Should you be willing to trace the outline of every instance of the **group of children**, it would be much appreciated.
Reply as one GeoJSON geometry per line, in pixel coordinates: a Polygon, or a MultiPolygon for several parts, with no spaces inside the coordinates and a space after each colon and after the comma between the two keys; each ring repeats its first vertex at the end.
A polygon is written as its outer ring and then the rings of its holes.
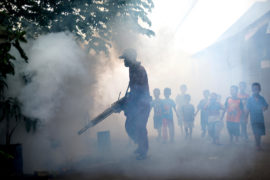
{"type": "Polygon", "coordinates": [[[164,91],[164,99],[160,99],[160,89],[156,88],[155,88],[153,92],[154,96],[154,100],[152,101],[151,106],[153,108],[154,112],[154,128],[157,129],[158,133],[158,140],[162,140],[164,143],[168,141],[173,142],[174,140],[174,130],[173,111],[174,111],[176,115],[178,120],[178,124],[180,125],[182,131],[183,131],[182,127],[184,123],[184,125],[186,134],[186,138],[191,138],[193,125],[195,114],[195,110],[194,106],[189,103],[191,99],[190,95],[186,94],[183,96],[181,95],[177,96],[176,101],[177,103],[181,103],[181,105],[175,103],[173,99],[170,98],[171,93],[171,89],[169,88],[165,88],[164,91]],[[169,138],[168,136],[169,133],[169,138]]]}
{"type": "Polygon", "coordinates": [[[169,130],[170,140],[172,143],[174,140],[174,129],[173,114],[173,110],[177,113],[176,109],[176,105],[174,101],[170,98],[171,93],[171,89],[169,88],[165,88],[164,91],[164,95],[165,99],[160,99],[160,90],[157,88],[153,91],[155,99],[151,102],[151,106],[154,110],[154,128],[157,129],[158,133],[158,140],[161,140],[161,136],[164,143],[168,140],[168,133],[167,129],[169,130]]]}
{"type": "Polygon", "coordinates": [[[239,87],[234,85],[230,87],[230,92],[231,96],[227,98],[224,105],[221,102],[221,96],[206,89],[203,93],[204,98],[198,104],[196,112],[194,106],[190,104],[191,96],[186,93],[187,89],[187,85],[181,85],[180,88],[181,94],[177,95],[175,102],[170,98],[171,92],[171,88],[164,88],[164,99],[160,99],[160,90],[156,88],[154,91],[154,99],[151,104],[151,106],[154,110],[154,127],[158,132],[158,140],[162,140],[164,142],[168,142],[168,131],[170,136],[169,141],[174,142],[174,134],[173,111],[174,111],[177,117],[179,125],[183,133],[183,127],[184,125],[186,139],[191,139],[195,116],[200,112],[200,116],[202,133],[202,138],[208,133],[214,144],[220,144],[219,138],[221,130],[224,126],[224,122],[223,120],[226,113],[226,124],[231,143],[238,142],[240,135],[243,139],[248,140],[247,127],[249,115],[250,117],[250,121],[256,144],[256,149],[261,150],[261,136],[265,135],[265,128],[263,112],[268,108],[268,105],[264,98],[260,95],[261,87],[260,83],[253,83],[251,87],[252,93],[250,97],[246,91],[246,82],[240,82],[239,87]]]}

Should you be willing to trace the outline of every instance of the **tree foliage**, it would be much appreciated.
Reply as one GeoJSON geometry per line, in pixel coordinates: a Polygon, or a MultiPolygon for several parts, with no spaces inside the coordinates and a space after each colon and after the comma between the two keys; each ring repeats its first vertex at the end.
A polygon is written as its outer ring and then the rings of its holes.
{"type": "Polygon", "coordinates": [[[17,50],[24,61],[27,62],[28,58],[22,48],[19,42],[26,42],[25,36],[25,32],[18,29],[13,28],[12,25],[8,23],[8,17],[6,13],[0,11],[0,122],[5,122],[5,126],[6,144],[9,145],[11,141],[11,137],[21,121],[29,122],[29,120],[32,125],[35,122],[22,114],[21,109],[22,105],[16,97],[7,97],[5,92],[8,88],[7,82],[7,75],[15,75],[14,65],[14,61],[17,59],[10,53],[11,48],[13,47],[17,50]]]}
{"type": "Polygon", "coordinates": [[[154,36],[154,32],[147,27],[151,27],[151,20],[147,17],[154,5],[152,0],[18,0],[2,0],[0,3],[1,11],[6,13],[10,19],[6,20],[13,25],[11,26],[16,29],[22,29],[26,31],[28,36],[36,37],[40,34],[54,32],[69,31],[76,35],[76,37],[86,43],[90,50],[94,49],[97,53],[101,51],[108,53],[108,49],[111,45],[111,39],[114,33],[120,33],[112,29],[117,26],[116,22],[119,23],[131,22],[131,26],[127,27],[126,31],[132,31],[150,36],[154,36]]]}

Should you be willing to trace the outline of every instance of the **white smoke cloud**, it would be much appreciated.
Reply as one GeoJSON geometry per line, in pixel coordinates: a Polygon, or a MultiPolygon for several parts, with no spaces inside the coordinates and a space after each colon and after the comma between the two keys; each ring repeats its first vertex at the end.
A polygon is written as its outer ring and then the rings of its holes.
{"type": "Polygon", "coordinates": [[[54,33],[40,36],[37,40],[28,40],[28,44],[24,45],[24,49],[29,59],[29,63],[24,63],[20,58],[18,54],[14,53],[18,59],[15,63],[15,76],[8,76],[8,88],[7,96],[18,97],[23,105],[23,114],[29,117],[39,119],[37,130],[34,134],[25,132],[24,126],[19,126],[16,130],[12,138],[12,143],[23,143],[24,171],[30,173],[35,170],[56,169],[60,164],[64,164],[68,161],[76,160],[92,151],[92,145],[88,145],[95,141],[89,140],[89,134],[86,136],[78,136],[77,131],[85,125],[87,121],[86,116],[87,113],[92,114],[93,110],[95,86],[96,80],[97,58],[89,55],[79,45],[73,35],[64,32],[60,33],[54,33]],[[23,83],[23,76],[27,78],[27,83],[23,83]]]}
{"type": "Polygon", "coordinates": [[[23,102],[23,111],[25,115],[47,121],[53,117],[59,106],[62,98],[66,98],[65,93],[69,85],[69,79],[75,77],[83,81],[88,74],[86,68],[83,63],[87,58],[86,54],[77,44],[72,35],[64,33],[58,33],[56,34],[52,34],[41,36],[35,41],[33,43],[28,53],[29,59],[29,63],[25,66],[24,73],[27,74],[33,74],[33,76],[30,83],[23,87],[18,98],[23,102]]]}

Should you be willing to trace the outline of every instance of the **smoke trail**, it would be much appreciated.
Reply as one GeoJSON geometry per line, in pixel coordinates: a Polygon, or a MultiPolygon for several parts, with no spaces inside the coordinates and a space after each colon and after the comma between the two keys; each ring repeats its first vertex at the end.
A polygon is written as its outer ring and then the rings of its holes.
{"type": "Polygon", "coordinates": [[[19,98],[22,101],[24,105],[23,111],[25,115],[47,121],[51,119],[54,116],[57,109],[61,104],[60,103],[63,98],[67,98],[66,94],[69,86],[69,79],[74,78],[85,81],[85,77],[88,76],[86,68],[84,66],[84,62],[87,58],[86,55],[81,48],[77,45],[72,36],[64,33],[59,33],[57,34],[50,34],[45,36],[41,36],[35,41],[33,43],[28,53],[29,59],[30,59],[24,70],[25,75],[32,76],[29,83],[21,90],[19,98]]]}

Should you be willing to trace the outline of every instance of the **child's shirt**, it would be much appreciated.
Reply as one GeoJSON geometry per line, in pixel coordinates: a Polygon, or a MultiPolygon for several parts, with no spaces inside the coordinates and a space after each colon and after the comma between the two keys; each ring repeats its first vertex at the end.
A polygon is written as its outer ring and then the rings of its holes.
{"type": "Polygon", "coordinates": [[[154,99],[151,103],[151,107],[153,108],[154,112],[154,118],[162,118],[162,99],[154,99]]]}
{"type": "Polygon", "coordinates": [[[247,102],[247,108],[250,113],[250,119],[252,123],[260,122],[264,122],[263,109],[268,107],[268,105],[264,98],[264,97],[260,96],[262,95],[255,96],[254,95],[250,97],[247,102]]]}
{"type": "Polygon", "coordinates": [[[238,98],[240,98],[243,104],[244,110],[244,111],[241,116],[241,119],[245,122],[247,123],[248,121],[248,117],[246,113],[245,112],[247,111],[247,107],[246,104],[247,106],[247,101],[249,97],[249,94],[245,93],[239,93],[238,96],[238,98]]]}
{"type": "Polygon", "coordinates": [[[220,119],[220,110],[222,110],[222,106],[219,102],[215,101],[210,101],[204,108],[208,115],[208,123],[215,122],[219,121],[220,119]]]}
{"type": "Polygon", "coordinates": [[[173,120],[173,108],[177,107],[176,106],[175,102],[171,99],[170,98],[166,98],[162,100],[162,117],[166,119],[173,120]]]}
{"type": "Polygon", "coordinates": [[[184,119],[183,120],[187,122],[191,122],[194,121],[195,108],[194,107],[192,104],[185,104],[187,105],[183,105],[182,108],[182,114],[184,119]]]}
{"type": "Polygon", "coordinates": [[[201,111],[201,116],[200,116],[202,120],[207,120],[208,116],[207,112],[205,108],[206,104],[207,106],[208,100],[209,99],[202,99],[199,103],[197,107],[197,109],[201,111]]]}
{"type": "Polygon", "coordinates": [[[227,98],[227,99],[225,103],[225,109],[227,112],[227,116],[226,120],[230,122],[240,122],[240,120],[243,110],[243,104],[240,98],[234,98],[231,97],[227,98]]]}
{"type": "Polygon", "coordinates": [[[240,98],[244,106],[245,106],[249,97],[249,94],[245,93],[239,93],[238,96],[238,98],[240,98]]]}

